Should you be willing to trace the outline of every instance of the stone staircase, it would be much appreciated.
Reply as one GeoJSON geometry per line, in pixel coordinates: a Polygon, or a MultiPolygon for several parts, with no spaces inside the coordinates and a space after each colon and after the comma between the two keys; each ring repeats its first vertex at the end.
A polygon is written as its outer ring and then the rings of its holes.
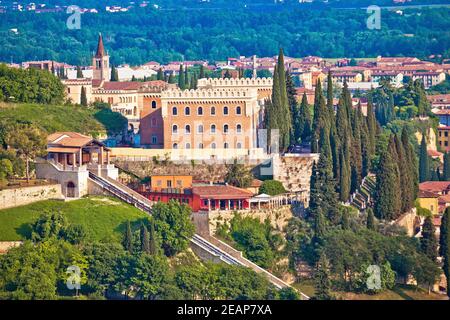
{"type": "Polygon", "coordinates": [[[359,211],[364,211],[368,208],[373,206],[373,196],[375,191],[376,185],[376,176],[373,174],[368,174],[363,180],[360,187],[351,195],[349,200],[347,204],[355,208],[359,211]]]}

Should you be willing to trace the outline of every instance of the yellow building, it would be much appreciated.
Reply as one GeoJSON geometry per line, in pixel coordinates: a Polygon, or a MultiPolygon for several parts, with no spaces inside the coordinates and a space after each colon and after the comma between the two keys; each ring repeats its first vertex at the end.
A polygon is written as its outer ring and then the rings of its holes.
{"type": "Polygon", "coordinates": [[[420,207],[430,210],[433,215],[438,215],[439,213],[439,202],[438,200],[440,195],[435,193],[423,190],[421,190],[420,192],[419,190],[418,200],[420,207]]]}

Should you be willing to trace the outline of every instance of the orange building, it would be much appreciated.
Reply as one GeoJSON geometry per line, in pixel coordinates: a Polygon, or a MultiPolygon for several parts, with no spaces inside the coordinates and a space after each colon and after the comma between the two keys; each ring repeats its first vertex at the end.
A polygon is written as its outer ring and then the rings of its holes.
{"type": "Polygon", "coordinates": [[[164,189],[174,188],[175,189],[181,189],[192,188],[192,176],[180,175],[155,175],[151,177],[150,186],[152,190],[158,190],[160,191],[164,189]]]}
{"type": "Polygon", "coordinates": [[[217,149],[222,148],[251,149],[256,147],[256,130],[259,126],[262,118],[261,111],[261,106],[258,102],[257,89],[202,89],[186,91],[176,90],[163,91],[161,95],[162,111],[162,117],[164,125],[164,149],[217,149]]]}

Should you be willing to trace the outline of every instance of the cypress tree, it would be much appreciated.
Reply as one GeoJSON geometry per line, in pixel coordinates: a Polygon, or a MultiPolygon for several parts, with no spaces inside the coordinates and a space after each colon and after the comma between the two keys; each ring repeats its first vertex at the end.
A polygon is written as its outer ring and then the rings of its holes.
{"type": "Polygon", "coordinates": [[[409,207],[411,208],[414,206],[414,202],[417,197],[419,184],[418,173],[418,166],[417,162],[416,155],[410,142],[409,142],[407,130],[405,126],[402,131],[402,135],[401,138],[403,147],[405,152],[404,153],[407,161],[403,164],[407,166],[408,171],[407,180],[407,185],[404,187],[409,188],[410,192],[405,194],[409,197],[408,198],[409,207]]]}
{"type": "Polygon", "coordinates": [[[315,92],[314,112],[313,125],[313,135],[311,143],[311,149],[313,153],[319,152],[320,148],[318,141],[320,137],[320,133],[321,129],[326,127],[330,128],[328,116],[329,114],[327,109],[325,100],[323,96],[321,83],[319,78],[317,82],[315,92]]]}
{"type": "Polygon", "coordinates": [[[441,221],[440,232],[440,245],[439,250],[440,254],[443,258],[443,270],[445,275],[447,279],[447,294],[450,298],[450,207],[446,208],[446,209],[441,221]]]}
{"type": "Polygon", "coordinates": [[[111,72],[111,76],[110,80],[111,82],[115,82],[119,81],[118,74],[118,72],[115,66],[113,65],[112,64],[111,72]]]}
{"type": "Polygon", "coordinates": [[[131,80],[132,82],[136,82],[137,80],[135,76],[136,75],[133,75],[131,80]]]}
{"type": "Polygon", "coordinates": [[[376,142],[376,138],[378,134],[378,124],[374,113],[372,101],[369,99],[367,107],[367,115],[366,119],[368,132],[369,150],[369,154],[373,155],[375,152],[376,142]]]}
{"type": "Polygon", "coordinates": [[[395,133],[394,138],[397,156],[397,161],[399,169],[399,173],[400,185],[403,187],[399,191],[401,195],[401,212],[407,212],[411,207],[411,195],[410,197],[411,189],[407,186],[409,186],[409,175],[408,168],[405,164],[408,159],[401,141],[395,133]]]}
{"type": "Polygon", "coordinates": [[[164,76],[162,68],[159,68],[157,75],[157,80],[164,80],[164,76]]]}
{"type": "Polygon", "coordinates": [[[202,64],[200,67],[199,79],[201,79],[205,78],[205,72],[204,67],[202,64]]]}
{"type": "Polygon", "coordinates": [[[184,76],[185,80],[184,81],[185,85],[185,89],[188,89],[189,88],[190,80],[189,81],[188,67],[186,67],[184,72],[184,76]]]}
{"type": "Polygon", "coordinates": [[[77,70],[76,68],[77,72],[76,77],[79,79],[83,78],[83,74],[80,66],[77,66],[77,70]]]}
{"type": "Polygon", "coordinates": [[[81,89],[80,103],[82,106],[86,106],[88,105],[86,89],[83,85],[81,89]]]}
{"type": "Polygon", "coordinates": [[[284,61],[284,55],[283,50],[284,49],[280,48],[278,58],[277,69],[279,79],[278,80],[278,84],[280,88],[280,105],[275,105],[279,111],[279,115],[280,119],[279,123],[280,125],[280,142],[281,150],[285,150],[289,147],[292,127],[291,114],[288,98],[286,83],[286,77],[284,61]]]}
{"type": "Polygon", "coordinates": [[[331,70],[328,72],[327,79],[327,108],[331,117],[334,118],[333,96],[333,86],[331,70]]]}
{"type": "Polygon", "coordinates": [[[180,66],[178,80],[178,85],[181,90],[184,90],[185,88],[185,79],[184,75],[183,66],[181,63],[180,66]]]}
{"type": "Polygon", "coordinates": [[[309,110],[309,105],[308,105],[306,93],[304,93],[302,99],[299,111],[299,114],[297,118],[296,117],[297,122],[295,126],[296,131],[297,129],[296,137],[301,139],[302,142],[309,141],[311,137],[311,114],[309,110]]]}
{"type": "Polygon", "coordinates": [[[156,235],[153,222],[150,224],[149,233],[149,254],[153,255],[157,254],[158,250],[158,246],[156,238],[156,235]]]}
{"type": "Polygon", "coordinates": [[[314,275],[315,299],[320,300],[332,300],[331,289],[331,283],[329,269],[329,263],[327,258],[325,254],[321,254],[321,255],[316,267],[314,275]]]}
{"type": "Polygon", "coordinates": [[[375,214],[378,219],[393,220],[400,216],[401,206],[401,201],[399,192],[400,188],[399,173],[399,169],[396,160],[397,156],[395,152],[395,144],[392,136],[391,136],[388,147],[382,154],[380,158],[380,164],[377,175],[375,198],[375,214]]]}
{"type": "Polygon", "coordinates": [[[375,231],[375,219],[374,214],[372,208],[368,208],[367,211],[367,221],[366,223],[367,229],[375,231]]]}
{"type": "Polygon", "coordinates": [[[132,253],[133,249],[133,240],[130,222],[128,221],[127,220],[127,225],[124,237],[123,245],[126,250],[130,253],[132,253]]]}
{"type": "Polygon", "coordinates": [[[145,253],[150,253],[150,247],[149,236],[147,228],[142,224],[141,227],[141,251],[145,253]]]}
{"type": "Polygon", "coordinates": [[[350,191],[351,193],[355,192],[360,185],[362,180],[361,176],[362,172],[362,160],[361,139],[360,118],[358,115],[358,109],[352,113],[353,117],[352,122],[352,134],[353,132],[352,140],[350,156],[351,176],[351,186],[350,191]]]}
{"type": "Polygon", "coordinates": [[[435,233],[435,228],[433,224],[432,217],[426,217],[426,218],[422,227],[422,237],[420,241],[422,250],[427,257],[432,261],[436,262],[437,258],[438,242],[435,233]]]}
{"type": "Polygon", "coordinates": [[[300,137],[296,134],[299,132],[295,129],[298,121],[299,113],[299,107],[297,102],[295,85],[291,75],[288,70],[285,73],[286,83],[287,99],[290,112],[291,116],[291,120],[290,141],[293,143],[297,143],[300,137]]]}
{"type": "Polygon", "coordinates": [[[350,220],[349,213],[347,208],[346,207],[342,215],[342,220],[341,225],[342,223],[342,229],[347,230],[351,229],[350,228],[350,220]]]}
{"type": "Polygon", "coordinates": [[[448,152],[447,151],[444,155],[444,166],[442,176],[443,181],[449,181],[450,179],[450,153],[448,152]]]}
{"type": "Polygon", "coordinates": [[[168,83],[172,84],[176,83],[176,81],[174,75],[171,73],[169,76],[168,83]]]}
{"type": "Polygon", "coordinates": [[[421,143],[420,147],[419,166],[419,181],[422,182],[429,181],[430,179],[430,171],[429,158],[427,152],[427,146],[426,141],[425,134],[423,134],[421,143]]]}
{"type": "Polygon", "coordinates": [[[339,185],[339,197],[342,202],[345,202],[349,200],[350,194],[350,174],[349,161],[347,160],[349,156],[349,152],[348,145],[345,143],[344,147],[340,150],[340,155],[339,160],[340,164],[339,185]]]}

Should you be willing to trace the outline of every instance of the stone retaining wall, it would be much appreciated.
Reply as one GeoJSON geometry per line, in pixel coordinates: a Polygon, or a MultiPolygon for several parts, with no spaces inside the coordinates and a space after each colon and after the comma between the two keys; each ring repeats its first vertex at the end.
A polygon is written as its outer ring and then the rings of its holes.
{"type": "Polygon", "coordinates": [[[51,185],[37,186],[23,187],[11,189],[0,190],[0,209],[3,209],[20,206],[29,204],[34,202],[51,199],[62,199],[61,186],[60,184],[49,184],[51,185]]]}

